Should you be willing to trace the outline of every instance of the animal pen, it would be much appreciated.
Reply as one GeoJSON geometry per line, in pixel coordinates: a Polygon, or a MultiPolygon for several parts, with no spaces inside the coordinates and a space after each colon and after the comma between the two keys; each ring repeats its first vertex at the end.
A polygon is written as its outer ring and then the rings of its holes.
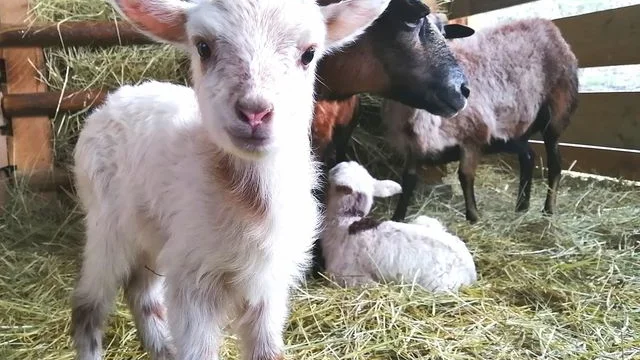
{"type": "MultiPolygon", "coordinates": [[[[432,295],[408,285],[391,284],[364,290],[344,290],[324,280],[307,283],[296,293],[287,332],[288,353],[307,359],[340,358],[404,359],[417,358],[564,358],[640,359],[640,263],[635,256],[640,244],[640,188],[621,182],[564,177],[560,185],[559,210],[550,220],[539,213],[543,183],[536,178],[530,211],[522,215],[513,212],[515,176],[494,160],[478,172],[478,194],[484,216],[477,225],[464,223],[459,193],[446,200],[424,191],[411,212],[438,217],[468,243],[478,265],[480,281],[457,296],[432,295]]],[[[102,102],[106,94],[120,83],[131,83],[150,78],[186,82],[186,70],[182,58],[135,31],[100,1],[82,0],[2,0],[0,6],[0,179],[8,188],[0,194],[0,284],[0,359],[71,359],[68,334],[69,298],[82,242],[81,213],[74,201],[59,201],[74,197],[68,167],[74,140],[84,114],[102,102]],[[58,197],[42,197],[39,192],[57,193],[58,197]]],[[[578,109],[560,143],[564,169],[640,182],[640,92],[585,92],[580,94],[578,109]]],[[[640,4],[553,20],[579,59],[580,68],[640,64],[640,4]]],[[[117,316],[109,322],[106,353],[115,360],[143,357],[137,344],[131,319],[119,301],[117,316]]],[[[379,174],[398,181],[400,165],[382,149],[375,131],[356,130],[354,149],[359,161],[377,169],[379,174]]],[[[466,17],[525,3],[533,0],[455,0],[444,5],[453,22],[465,22],[466,17]]],[[[395,202],[379,202],[375,214],[388,219],[395,202]]],[[[370,97],[361,116],[371,116],[377,109],[377,99],[370,97]]],[[[531,141],[539,157],[545,150],[538,138],[531,141]]],[[[236,349],[227,345],[225,354],[236,356],[236,349]]],[[[445,173],[439,182],[454,182],[445,173]]]]}

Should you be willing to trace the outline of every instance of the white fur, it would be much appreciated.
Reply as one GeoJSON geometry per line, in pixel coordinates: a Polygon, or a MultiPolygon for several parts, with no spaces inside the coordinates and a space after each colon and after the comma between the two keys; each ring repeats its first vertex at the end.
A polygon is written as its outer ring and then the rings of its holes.
{"type": "Polygon", "coordinates": [[[152,359],[217,359],[223,329],[230,323],[239,336],[245,359],[280,359],[284,345],[282,334],[287,317],[289,292],[308,265],[308,251],[318,232],[318,207],[311,191],[317,183],[315,165],[312,161],[309,136],[312,112],[315,63],[324,52],[355,39],[385,8],[389,0],[355,0],[322,8],[308,0],[217,0],[188,4],[169,0],[113,0],[148,35],[172,43],[187,39],[178,45],[192,53],[193,88],[152,81],[136,86],[124,86],[110,95],[104,105],[87,118],[75,150],[75,175],[79,198],[86,211],[87,239],[80,278],[73,294],[72,331],[78,360],[102,359],[101,339],[104,323],[119,288],[123,285],[141,340],[152,359]],[[229,128],[243,126],[233,110],[236,99],[249,96],[267,100],[274,105],[269,145],[250,149],[231,141],[229,128]],[[192,40],[204,38],[215,52],[215,62],[201,62],[192,40]],[[310,44],[317,44],[316,58],[306,69],[299,64],[299,57],[310,44]],[[265,205],[255,207],[241,199],[254,191],[256,196],[247,196],[265,205]],[[183,17],[171,13],[185,7],[187,24],[176,23],[183,17]],[[359,10],[357,21],[350,20],[349,11],[359,10]],[[163,26],[186,30],[181,36],[163,26]],[[233,189],[224,180],[235,179],[233,189]]]}
{"type": "Polygon", "coordinates": [[[355,162],[342,162],[331,170],[329,178],[330,189],[325,229],[322,235],[322,243],[327,272],[343,286],[356,286],[384,281],[417,283],[430,291],[438,292],[447,291],[457,291],[460,286],[468,285],[476,281],[476,268],[472,257],[464,242],[454,235],[450,234],[438,220],[421,215],[412,223],[402,223],[391,221],[383,221],[377,227],[354,234],[349,234],[349,226],[364,217],[370,212],[374,197],[387,197],[401,192],[400,185],[390,180],[376,180],[360,165],[355,162]],[[337,190],[337,186],[350,187],[354,193],[344,194],[337,190]]]}

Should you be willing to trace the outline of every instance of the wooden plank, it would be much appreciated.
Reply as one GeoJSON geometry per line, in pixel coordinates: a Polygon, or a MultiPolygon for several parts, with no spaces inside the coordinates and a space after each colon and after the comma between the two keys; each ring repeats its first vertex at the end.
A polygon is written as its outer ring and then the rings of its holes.
{"type": "Polygon", "coordinates": [[[74,185],[73,180],[73,174],[68,170],[56,168],[53,168],[49,170],[39,170],[25,174],[18,171],[13,176],[12,182],[18,184],[23,184],[32,191],[41,192],[47,192],[56,191],[60,189],[68,190],[72,190],[74,185]]]}
{"type": "MultiPolygon", "coordinates": [[[[578,144],[564,143],[560,143],[560,152],[562,160],[562,170],[568,170],[636,181],[640,180],[640,151],[624,149],[592,146],[578,144]]],[[[530,142],[536,153],[536,165],[546,167],[546,153],[542,141],[532,140],[530,142]]],[[[508,164],[517,171],[518,167],[517,158],[513,155],[501,154],[495,157],[486,156],[488,163],[498,159],[502,160],[508,164]]]]}
{"type": "Polygon", "coordinates": [[[640,63],[640,10],[640,4],[554,20],[555,24],[561,29],[563,35],[578,58],[581,68],[589,67],[623,65],[640,63]]]}
{"type": "Polygon", "coordinates": [[[131,24],[123,21],[116,22],[110,21],[76,21],[72,22],[35,24],[27,26],[23,24],[12,25],[6,24],[0,25],[0,47],[30,47],[37,46],[41,47],[60,46],[105,46],[151,44],[155,42],[135,29],[131,24]]]}
{"type": "Polygon", "coordinates": [[[448,17],[451,19],[466,17],[477,14],[482,13],[531,2],[537,0],[481,0],[483,1],[475,0],[456,0],[442,5],[448,12],[448,17]]]}
{"type": "MultiPolygon", "coordinates": [[[[568,127],[561,137],[561,141],[565,142],[599,146],[640,150],[640,92],[611,92],[609,93],[581,93],[579,99],[579,105],[568,127]]],[[[540,134],[536,134],[532,139],[541,140],[540,134]]]]}
{"type": "Polygon", "coordinates": [[[0,102],[0,106],[8,117],[45,115],[52,116],[57,113],[74,112],[97,106],[103,103],[107,95],[107,91],[96,89],[90,89],[76,92],[63,93],[58,91],[53,92],[14,94],[7,94],[0,102]]]}
{"type": "MultiPolygon", "coordinates": [[[[36,117],[16,117],[11,119],[13,133],[9,140],[9,161],[18,167],[19,171],[28,171],[32,169],[50,168],[52,164],[51,122],[47,116],[40,116],[36,117]]],[[[15,49],[2,49],[0,55],[5,61],[7,80],[6,89],[8,93],[42,92],[47,90],[45,85],[38,80],[38,70],[43,70],[43,54],[40,48],[17,48],[15,49]]],[[[2,0],[0,4],[0,23],[10,23],[15,24],[26,21],[29,4],[28,0],[2,0]]]]}
{"type": "MultiPolygon", "coordinates": [[[[562,169],[569,169],[575,161],[575,163],[571,170],[581,172],[590,173],[618,178],[623,178],[629,180],[640,180],[640,151],[614,148],[598,147],[566,143],[561,143],[560,150],[562,161],[562,169]]],[[[544,166],[546,167],[546,156],[543,144],[538,141],[531,141],[532,145],[539,156],[537,157],[542,157],[544,166]]]]}

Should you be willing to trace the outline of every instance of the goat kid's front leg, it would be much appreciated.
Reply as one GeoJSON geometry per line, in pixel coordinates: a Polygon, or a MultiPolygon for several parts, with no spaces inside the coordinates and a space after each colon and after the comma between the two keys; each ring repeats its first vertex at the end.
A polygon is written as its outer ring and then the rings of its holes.
{"type": "Polygon", "coordinates": [[[155,267],[155,262],[147,256],[141,256],[136,268],[132,272],[125,288],[125,296],[134,319],[140,340],[152,360],[175,360],[175,352],[166,321],[166,309],[163,302],[163,279],[151,269],[155,267]]]}
{"type": "Polygon", "coordinates": [[[465,202],[466,214],[466,218],[470,223],[474,223],[478,221],[479,217],[474,190],[475,173],[477,168],[480,151],[475,147],[461,147],[461,153],[458,174],[459,179],[462,189],[465,202]]]}
{"type": "Polygon", "coordinates": [[[408,155],[406,161],[405,168],[403,173],[402,184],[402,192],[398,201],[396,209],[392,218],[393,221],[404,222],[408,207],[410,204],[413,193],[417,184],[417,168],[418,164],[416,158],[412,155],[408,155]]]}
{"type": "Polygon", "coordinates": [[[238,334],[240,338],[244,359],[249,360],[280,360],[284,359],[284,345],[283,334],[288,315],[288,303],[289,291],[286,289],[279,289],[261,300],[257,301],[247,301],[244,314],[238,321],[238,334]]]}
{"type": "Polygon", "coordinates": [[[224,310],[223,293],[224,289],[210,284],[203,284],[207,279],[201,279],[200,285],[195,286],[196,279],[194,274],[186,274],[179,270],[169,272],[166,281],[167,318],[176,351],[176,359],[185,360],[219,360],[218,352],[221,342],[225,316],[224,310]]]}

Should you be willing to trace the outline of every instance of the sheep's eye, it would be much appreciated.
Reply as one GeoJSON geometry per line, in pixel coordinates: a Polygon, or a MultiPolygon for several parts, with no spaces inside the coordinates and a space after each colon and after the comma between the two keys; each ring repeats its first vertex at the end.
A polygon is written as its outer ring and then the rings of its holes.
{"type": "Polygon", "coordinates": [[[413,19],[409,21],[405,21],[405,26],[410,29],[414,29],[422,24],[424,18],[420,17],[420,18],[413,19]]]}
{"type": "Polygon", "coordinates": [[[301,61],[302,65],[306,67],[308,65],[309,65],[314,58],[315,54],[315,47],[311,46],[303,53],[301,57],[301,61]]]}
{"type": "Polygon", "coordinates": [[[211,51],[207,43],[203,42],[204,41],[199,41],[196,45],[197,50],[199,55],[202,59],[206,59],[210,57],[211,55],[211,51]]]}

